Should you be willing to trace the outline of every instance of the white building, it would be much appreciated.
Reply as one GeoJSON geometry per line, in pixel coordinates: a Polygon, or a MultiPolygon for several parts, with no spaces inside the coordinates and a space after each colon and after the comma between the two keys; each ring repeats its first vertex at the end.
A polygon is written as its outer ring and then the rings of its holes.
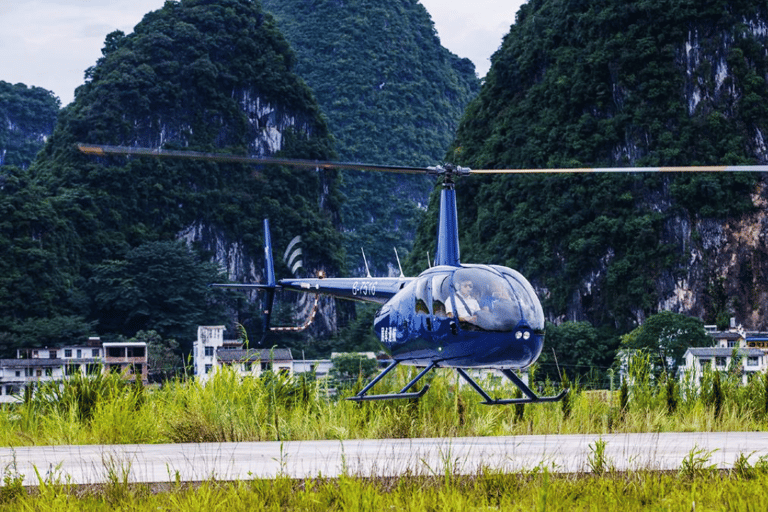
{"type": "Polygon", "coordinates": [[[102,343],[99,337],[91,337],[87,343],[55,348],[32,348],[18,349],[16,359],[0,359],[0,403],[16,402],[23,391],[29,384],[51,381],[59,381],[76,374],[92,375],[108,371],[114,371],[125,375],[129,380],[135,380],[137,375],[141,375],[143,382],[147,382],[147,358],[146,343],[140,342],[112,343],[102,343]]]}
{"type": "Polygon", "coordinates": [[[193,346],[194,374],[201,383],[205,383],[217,369],[228,365],[242,375],[257,376],[266,371],[285,372],[292,375],[294,362],[290,349],[260,349],[244,348],[243,344],[237,341],[224,339],[225,326],[199,326],[197,339],[193,346]]]}
{"type": "Polygon", "coordinates": [[[680,368],[681,379],[685,375],[693,378],[695,383],[700,383],[705,369],[724,372],[733,366],[733,359],[734,353],[740,360],[742,381],[745,385],[751,376],[758,372],[764,372],[768,366],[768,356],[765,351],[755,348],[702,347],[702,348],[688,348],[684,355],[685,365],[680,368]]]}

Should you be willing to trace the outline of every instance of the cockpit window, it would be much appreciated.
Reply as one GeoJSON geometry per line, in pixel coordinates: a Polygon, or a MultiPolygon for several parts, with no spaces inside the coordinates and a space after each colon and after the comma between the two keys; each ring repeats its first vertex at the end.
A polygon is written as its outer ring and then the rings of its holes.
{"type": "Polygon", "coordinates": [[[502,331],[512,331],[520,322],[522,318],[522,311],[517,303],[513,289],[506,279],[497,273],[484,268],[462,268],[453,274],[451,297],[448,303],[448,316],[457,317],[462,328],[472,330],[502,331]]]}

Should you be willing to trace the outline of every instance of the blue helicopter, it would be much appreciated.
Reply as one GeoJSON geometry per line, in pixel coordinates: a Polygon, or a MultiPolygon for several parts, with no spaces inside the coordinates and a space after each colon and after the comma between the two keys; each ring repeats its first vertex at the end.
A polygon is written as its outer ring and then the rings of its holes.
{"type": "Polygon", "coordinates": [[[257,157],[131,147],[78,144],[79,151],[94,155],[112,154],[212,160],[252,164],[278,164],[319,169],[349,169],[407,173],[425,173],[441,177],[442,181],[436,251],[433,265],[416,277],[396,277],[332,278],[328,277],[276,279],[268,220],[264,220],[265,242],[265,284],[221,284],[213,286],[241,289],[256,289],[266,292],[264,331],[271,331],[270,319],[275,292],[281,289],[380,304],[374,323],[374,330],[392,358],[392,363],[355,395],[346,399],[356,401],[420,398],[429,390],[428,383],[418,391],[410,391],[429,371],[439,368],[453,368],[483,398],[486,405],[516,404],[559,401],[569,392],[567,388],[552,396],[539,396],[514,373],[536,363],[543,349],[545,318],[541,304],[532,286],[525,277],[513,269],[498,265],[461,264],[454,177],[472,174],[505,173],[543,173],[628,172],[666,172],[767,171],[768,166],[726,166],[566,169],[533,169],[475,170],[451,165],[423,168],[312,161],[270,157],[257,157]],[[466,372],[466,369],[497,369],[523,392],[523,398],[493,398],[466,372]],[[401,364],[423,368],[419,374],[396,394],[369,394],[372,388],[391,371],[401,364]]]}

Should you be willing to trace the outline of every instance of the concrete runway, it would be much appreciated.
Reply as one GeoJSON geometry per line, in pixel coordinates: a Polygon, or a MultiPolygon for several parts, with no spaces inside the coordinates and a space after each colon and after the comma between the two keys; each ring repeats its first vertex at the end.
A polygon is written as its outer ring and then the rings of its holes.
{"type": "Polygon", "coordinates": [[[0,467],[12,475],[24,475],[24,485],[39,485],[39,478],[61,483],[90,484],[118,481],[157,483],[181,481],[224,480],[271,478],[281,475],[294,478],[335,477],[345,474],[360,476],[395,476],[407,473],[418,475],[473,474],[485,468],[510,472],[546,467],[552,472],[574,472],[589,471],[589,458],[594,455],[595,441],[605,441],[605,461],[618,470],[678,470],[684,459],[693,453],[722,469],[731,467],[739,455],[749,456],[749,462],[754,465],[762,455],[768,457],[768,432],[730,432],[726,433],[683,433],[525,436],[425,439],[265,442],[141,445],[47,446],[0,448],[0,467]]]}

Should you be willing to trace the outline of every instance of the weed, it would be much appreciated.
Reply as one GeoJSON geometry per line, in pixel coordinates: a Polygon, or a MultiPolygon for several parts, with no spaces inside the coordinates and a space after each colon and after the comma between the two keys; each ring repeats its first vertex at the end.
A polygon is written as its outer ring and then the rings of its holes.
{"type": "Polygon", "coordinates": [[[683,460],[679,472],[680,476],[688,480],[692,480],[710,475],[716,470],[717,464],[709,464],[712,455],[716,450],[706,451],[695,446],[683,460]]]}
{"type": "Polygon", "coordinates": [[[20,496],[25,495],[26,491],[23,485],[24,475],[18,472],[15,452],[14,454],[11,462],[4,467],[3,472],[3,484],[0,488],[0,504],[11,502],[15,500],[20,496]]]}
{"type": "Polygon", "coordinates": [[[607,472],[613,470],[613,463],[607,459],[605,451],[607,443],[601,438],[589,445],[590,452],[587,459],[587,462],[591,472],[598,476],[602,476],[607,472]]]}
{"type": "Polygon", "coordinates": [[[130,461],[122,460],[111,454],[106,454],[102,456],[102,462],[106,471],[106,483],[104,487],[104,493],[106,501],[112,506],[116,508],[119,504],[124,503],[133,497],[129,478],[132,465],[130,461]]]}

